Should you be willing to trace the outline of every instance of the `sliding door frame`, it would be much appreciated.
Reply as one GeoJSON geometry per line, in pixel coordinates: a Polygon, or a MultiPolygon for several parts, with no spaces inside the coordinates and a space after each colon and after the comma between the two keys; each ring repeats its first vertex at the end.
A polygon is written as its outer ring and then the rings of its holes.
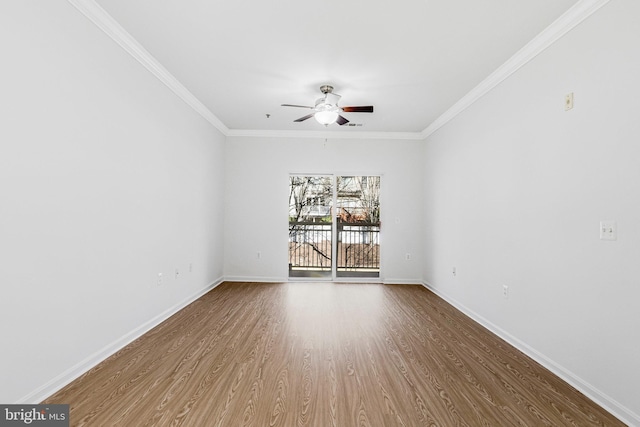
{"type": "MultiPolygon", "coordinates": [[[[382,247],[383,235],[382,223],[384,210],[383,207],[383,174],[379,173],[345,172],[347,173],[288,173],[289,181],[292,176],[311,177],[331,177],[332,196],[331,215],[331,273],[330,277],[302,277],[290,276],[288,271],[288,281],[329,281],[334,282],[338,281],[343,282],[383,282],[383,259],[382,255],[383,251],[382,247]],[[380,181],[379,207],[380,211],[380,224],[378,253],[379,261],[379,272],[378,277],[337,276],[338,236],[338,210],[337,205],[338,199],[337,178],[340,177],[379,177],[380,181]]],[[[286,254],[289,258],[289,249],[286,254]]]]}

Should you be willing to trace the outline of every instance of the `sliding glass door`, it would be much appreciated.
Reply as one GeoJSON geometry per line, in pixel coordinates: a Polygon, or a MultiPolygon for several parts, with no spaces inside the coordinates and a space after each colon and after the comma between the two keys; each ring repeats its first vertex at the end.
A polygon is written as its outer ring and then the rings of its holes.
{"type": "Polygon", "coordinates": [[[289,179],[289,277],[303,277],[332,279],[338,277],[379,277],[380,267],[380,206],[379,202],[380,176],[313,176],[291,175],[289,179]]]}

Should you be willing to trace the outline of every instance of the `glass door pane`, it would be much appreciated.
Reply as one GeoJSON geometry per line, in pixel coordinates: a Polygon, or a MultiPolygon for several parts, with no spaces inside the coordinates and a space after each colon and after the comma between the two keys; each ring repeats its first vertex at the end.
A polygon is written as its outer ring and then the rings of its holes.
{"type": "Polygon", "coordinates": [[[341,176],[336,179],[337,258],[336,277],[380,277],[380,244],[379,240],[380,228],[380,176],[341,176]]]}
{"type": "Polygon", "coordinates": [[[332,237],[333,215],[332,211],[333,201],[333,176],[303,176],[291,175],[289,185],[289,277],[301,277],[332,278],[332,237]]]}

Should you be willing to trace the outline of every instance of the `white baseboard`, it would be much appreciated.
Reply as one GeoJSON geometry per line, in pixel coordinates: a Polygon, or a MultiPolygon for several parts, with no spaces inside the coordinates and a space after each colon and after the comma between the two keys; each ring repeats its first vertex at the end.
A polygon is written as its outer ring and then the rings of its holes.
{"type": "Polygon", "coordinates": [[[250,276],[225,276],[224,279],[225,282],[236,282],[259,283],[280,283],[289,281],[287,277],[272,277],[250,276]]]}
{"type": "MultiPolygon", "coordinates": [[[[26,395],[14,403],[23,404],[30,404],[39,403],[77,378],[87,371],[167,319],[174,314],[216,287],[224,281],[249,282],[284,282],[288,279],[257,277],[233,277],[220,278],[136,328],[122,337],[63,372],[48,382],[26,395]]],[[[640,417],[636,414],[570,371],[515,337],[447,295],[442,293],[427,282],[414,282],[403,280],[385,279],[384,284],[416,284],[424,286],[468,316],[536,361],[571,385],[625,423],[631,426],[640,426],[640,417]]]]}
{"type": "Polygon", "coordinates": [[[626,424],[630,426],[640,426],[640,416],[636,414],[567,369],[546,356],[477,313],[435,288],[427,282],[422,281],[422,285],[469,317],[518,349],[575,388],[626,424]]]}
{"type": "Polygon", "coordinates": [[[167,319],[223,282],[222,278],[219,278],[182,301],[169,308],[143,324],[76,364],[25,396],[14,403],[21,404],[35,404],[44,400],[107,358],[167,319]]]}
{"type": "Polygon", "coordinates": [[[398,284],[419,285],[423,285],[422,281],[416,280],[399,279],[389,278],[384,278],[382,282],[384,284],[398,284]]]}
{"type": "MultiPolygon", "coordinates": [[[[333,281],[329,278],[297,277],[270,277],[248,276],[226,276],[223,281],[234,282],[263,283],[276,283],[293,282],[297,281],[302,282],[331,282],[333,281]]],[[[382,278],[372,277],[368,278],[346,277],[337,277],[334,282],[347,283],[370,283],[399,284],[422,285],[424,284],[419,280],[414,280],[387,278],[382,278]]]]}

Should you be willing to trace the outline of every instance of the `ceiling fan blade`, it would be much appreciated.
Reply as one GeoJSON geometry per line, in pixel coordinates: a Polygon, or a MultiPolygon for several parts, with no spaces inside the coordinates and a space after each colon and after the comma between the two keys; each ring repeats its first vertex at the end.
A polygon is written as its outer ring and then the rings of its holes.
{"type": "Polygon", "coordinates": [[[347,119],[340,115],[339,115],[336,121],[336,123],[337,123],[341,126],[349,122],[347,119]]]}
{"type": "Polygon", "coordinates": [[[308,115],[295,120],[293,121],[296,122],[301,122],[306,120],[314,116],[315,113],[313,113],[308,115]]]}
{"type": "Polygon", "coordinates": [[[306,108],[310,109],[314,109],[314,107],[300,105],[290,104],[281,104],[281,106],[292,107],[306,108]]]}
{"type": "Polygon", "coordinates": [[[344,113],[345,112],[358,112],[369,113],[373,113],[375,107],[371,106],[349,106],[347,107],[341,107],[344,113]]]}

